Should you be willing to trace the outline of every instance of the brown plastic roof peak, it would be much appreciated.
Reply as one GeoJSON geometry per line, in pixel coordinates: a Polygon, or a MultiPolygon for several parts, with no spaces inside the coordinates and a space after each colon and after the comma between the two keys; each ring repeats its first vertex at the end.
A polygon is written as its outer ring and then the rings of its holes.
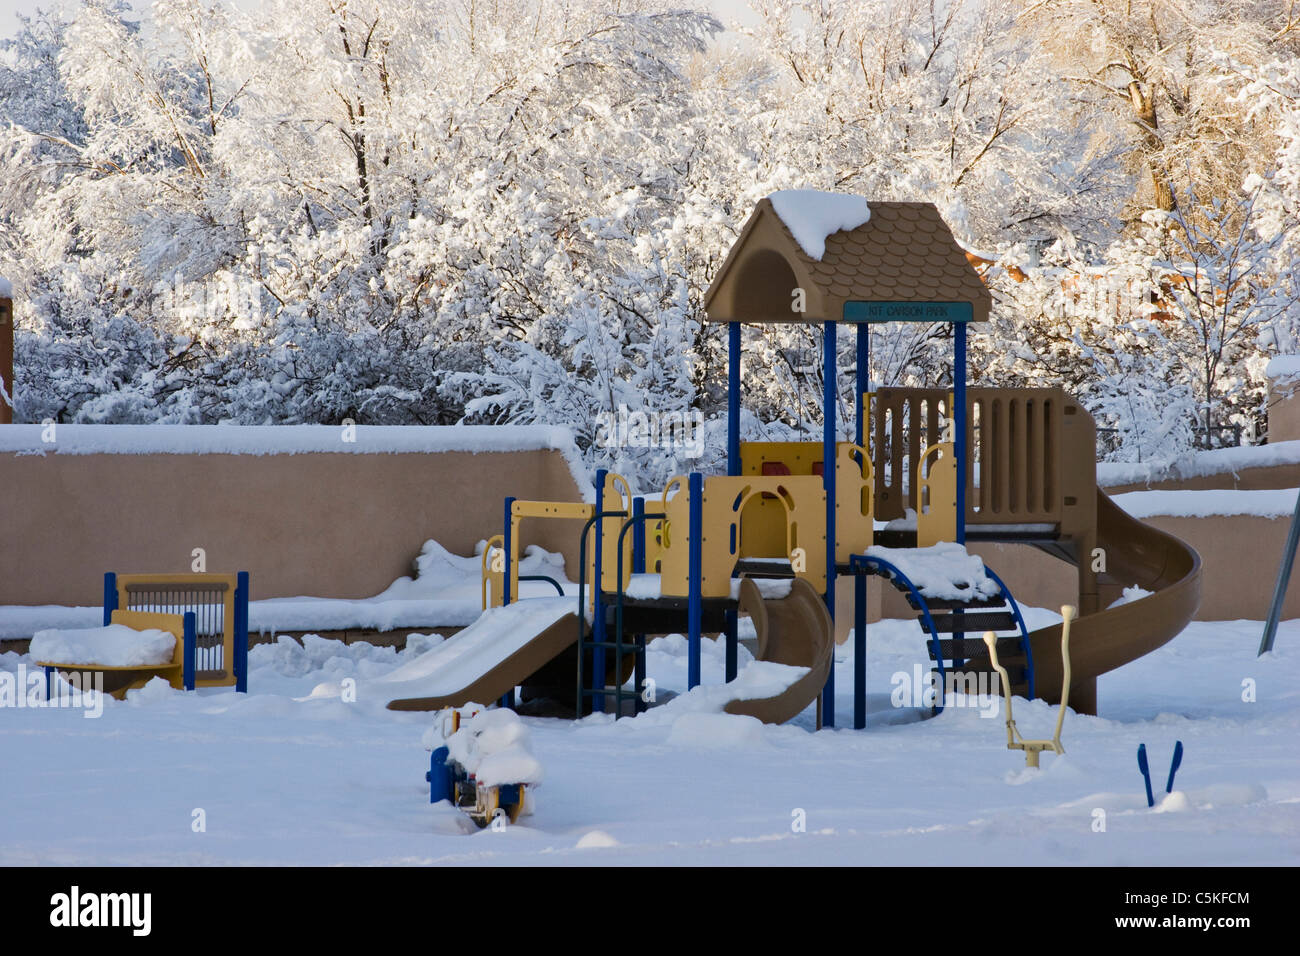
{"type": "Polygon", "coordinates": [[[991,306],[991,295],[932,202],[869,202],[870,220],[856,229],[836,232],[826,239],[824,257],[819,261],[806,254],[766,197],[754,209],[705,296],[704,305],[710,321],[775,322],[841,321],[846,302],[970,302],[974,321],[987,321],[991,306]],[[794,312],[795,289],[804,289],[805,311],[794,312]]]}

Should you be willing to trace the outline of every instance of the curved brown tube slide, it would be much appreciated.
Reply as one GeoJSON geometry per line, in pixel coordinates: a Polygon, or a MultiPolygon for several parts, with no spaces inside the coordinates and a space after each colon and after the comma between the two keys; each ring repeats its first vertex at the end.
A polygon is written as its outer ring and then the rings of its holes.
{"type": "MultiPolygon", "coordinates": [[[[1099,590],[1113,602],[1119,589],[1136,585],[1153,593],[1139,599],[1077,618],[1072,626],[1070,644],[1071,672],[1070,706],[1080,713],[1096,714],[1095,678],[1149,653],[1178,635],[1193,618],[1199,605],[1201,589],[1201,561],[1196,551],[1179,539],[1131,517],[1098,488],[1097,493],[1097,546],[1105,553],[1106,571],[1098,575],[1099,590]]],[[[1059,704],[1063,672],[1060,649],[1061,628],[1059,624],[1030,632],[1037,696],[1053,704],[1059,704]]],[[[990,671],[987,654],[972,659],[963,670],[990,671]]],[[[1091,560],[1091,554],[1080,554],[1076,560],[1091,560]]]]}
{"type": "Polygon", "coordinates": [[[740,587],[739,610],[752,618],[757,634],[757,660],[809,668],[809,672],[790,685],[784,692],[772,697],[729,701],[725,707],[726,713],[753,716],[767,723],[782,723],[795,717],[820,696],[833,662],[834,625],[821,595],[802,578],[794,578],[790,594],[786,598],[764,600],[753,580],[743,577],[740,587]]]}

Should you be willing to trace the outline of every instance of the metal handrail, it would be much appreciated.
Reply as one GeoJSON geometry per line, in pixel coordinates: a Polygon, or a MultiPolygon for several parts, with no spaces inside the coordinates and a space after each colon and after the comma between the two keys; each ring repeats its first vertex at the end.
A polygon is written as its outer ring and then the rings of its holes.
{"type": "MultiPolygon", "coordinates": [[[[597,521],[612,517],[627,517],[627,512],[623,510],[614,511],[597,511],[585,522],[580,535],[578,603],[579,612],[577,616],[578,622],[576,718],[581,719],[584,696],[583,679],[583,658],[584,630],[586,612],[585,607],[586,559],[588,533],[597,521]]],[[[598,564],[594,569],[596,580],[592,585],[598,587],[594,601],[593,613],[598,613],[600,609],[599,590],[600,568],[598,564]]]]}

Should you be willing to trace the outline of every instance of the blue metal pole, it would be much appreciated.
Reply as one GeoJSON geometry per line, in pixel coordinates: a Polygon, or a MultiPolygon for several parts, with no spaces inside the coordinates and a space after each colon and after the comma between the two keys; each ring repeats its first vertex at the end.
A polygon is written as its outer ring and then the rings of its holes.
{"type": "Polygon", "coordinates": [[[691,473],[688,480],[689,507],[688,596],[688,690],[701,684],[701,650],[702,586],[702,474],[691,473]]]}
{"type": "Polygon", "coordinates": [[[741,341],[741,324],[737,322],[729,322],[728,330],[728,475],[738,477],[741,473],[740,439],[741,341]]]}
{"type": "Polygon", "coordinates": [[[725,682],[732,682],[738,675],[738,611],[734,608],[729,608],[725,613],[725,682]]]}
{"type": "Polygon", "coordinates": [[[103,601],[103,625],[108,626],[111,622],[112,612],[118,608],[116,581],[116,576],[114,572],[106,572],[104,576],[103,601]]]}
{"type": "Polygon", "coordinates": [[[867,590],[865,573],[859,572],[854,574],[854,729],[860,730],[865,728],[866,716],[866,612],[867,590]]]}
{"type": "MultiPolygon", "coordinates": [[[[644,520],[638,520],[633,528],[632,561],[632,573],[645,573],[645,551],[646,537],[644,520]]],[[[640,518],[645,512],[645,498],[636,496],[633,500],[632,513],[634,518],[640,518]]]]}
{"type": "Polygon", "coordinates": [[[956,542],[964,545],[966,538],[966,489],[969,471],[967,456],[967,404],[966,400],[967,354],[967,333],[966,322],[954,322],[954,393],[952,415],[954,423],[954,455],[957,467],[956,488],[956,542]]]}
{"type": "Polygon", "coordinates": [[[855,441],[859,446],[866,447],[865,437],[866,415],[864,409],[864,398],[870,388],[869,357],[869,339],[870,325],[864,321],[856,324],[856,392],[855,415],[856,422],[855,441]]]}
{"type": "Polygon", "coordinates": [[[248,605],[250,597],[250,579],[248,571],[239,571],[237,575],[237,583],[235,607],[236,619],[236,631],[234,639],[234,667],[236,675],[236,691],[246,693],[248,682],[248,605]]]}
{"type": "MultiPolygon", "coordinates": [[[[633,516],[637,519],[633,532],[632,573],[646,573],[646,536],[644,515],[645,511],[645,498],[636,496],[633,500],[633,516]]],[[[642,699],[647,675],[646,671],[645,634],[636,634],[634,638],[636,645],[634,665],[634,683],[635,689],[634,706],[637,712],[641,711],[645,702],[642,699]]]]}
{"type": "MultiPolygon", "coordinates": [[[[602,645],[607,639],[603,594],[602,565],[603,557],[604,519],[598,519],[594,546],[593,601],[593,640],[597,645],[593,647],[592,690],[606,688],[605,649],[602,645]]],[[[598,469],[596,473],[596,509],[598,513],[603,510],[604,494],[607,481],[608,469],[598,469]]],[[[593,695],[593,712],[605,712],[604,693],[593,695]]]]}
{"type": "MultiPolygon", "coordinates": [[[[196,622],[195,612],[189,611],[184,613],[183,620],[182,662],[182,681],[184,690],[190,691],[195,690],[197,645],[196,622]]],[[[237,680],[239,673],[236,668],[237,680]]]]}
{"type": "MultiPolygon", "coordinates": [[[[836,545],[836,492],[835,481],[837,370],[836,337],[837,323],[827,320],[823,325],[824,428],[823,433],[823,481],[826,497],[826,603],[833,620],[835,611],[836,545]]],[[[832,664],[823,691],[823,726],[834,727],[834,668],[832,664]]]]}
{"type": "Polygon", "coordinates": [[[502,590],[502,606],[510,605],[512,598],[511,588],[512,570],[512,508],[516,498],[507,496],[504,500],[503,539],[503,548],[504,552],[503,561],[504,572],[502,590]]]}

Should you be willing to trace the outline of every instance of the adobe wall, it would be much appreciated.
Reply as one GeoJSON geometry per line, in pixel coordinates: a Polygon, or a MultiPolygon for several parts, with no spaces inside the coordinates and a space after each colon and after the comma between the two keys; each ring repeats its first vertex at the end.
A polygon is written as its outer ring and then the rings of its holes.
{"type": "MultiPolygon", "coordinates": [[[[260,454],[0,454],[0,522],[5,544],[0,550],[0,604],[97,606],[101,603],[103,572],[191,571],[192,549],[205,548],[208,571],[248,570],[254,599],[302,595],[361,599],[381,592],[398,577],[408,575],[424,541],[432,538],[456,554],[471,555],[477,541],[501,531],[504,496],[570,501],[583,498],[562,452],[541,449],[524,451],[260,454]]],[[[525,522],[524,541],[565,553],[569,568],[575,567],[577,528],[571,523],[525,522]]]]}

